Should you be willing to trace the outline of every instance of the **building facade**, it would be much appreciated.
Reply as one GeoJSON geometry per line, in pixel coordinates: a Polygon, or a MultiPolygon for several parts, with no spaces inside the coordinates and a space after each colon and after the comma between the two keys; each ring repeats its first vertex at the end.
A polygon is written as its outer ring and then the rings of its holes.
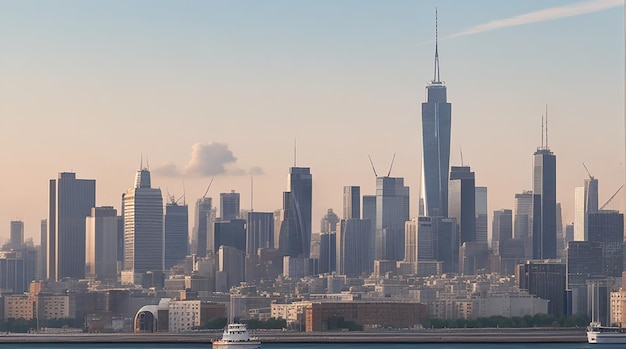
{"type": "Polygon", "coordinates": [[[89,179],[77,179],[75,173],[65,172],[59,174],[57,179],[51,179],[49,185],[49,198],[48,237],[47,241],[48,249],[48,256],[47,275],[48,279],[56,281],[67,277],[79,279],[85,277],[85,218],[91,214],[91,207],[95,207],[96,195],[96,181],[89,179]]]}

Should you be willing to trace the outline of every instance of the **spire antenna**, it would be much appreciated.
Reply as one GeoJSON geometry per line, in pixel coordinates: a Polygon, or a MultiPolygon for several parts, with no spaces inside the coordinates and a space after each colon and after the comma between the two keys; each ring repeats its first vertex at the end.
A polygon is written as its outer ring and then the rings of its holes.
{"type": "Polygon", "coordinates": [[[543,114],[541,114],[541,149],[543,149],[543,114]]]}
{"type": "Polygon", "coordinates": [[[549,148],[548,139],[548,105],[546,104],[545,116],[546,120],[545,118],[546,137],[545,146],[547,150],[549,148]]]}
{"type": "Polygon", "coordinates": [[[439,67],[438,46],[438,10],[436,7],[435,12],[435,43],[435,56],[434,75],[433,82],[440,82],[440,71],[439,67]]]}

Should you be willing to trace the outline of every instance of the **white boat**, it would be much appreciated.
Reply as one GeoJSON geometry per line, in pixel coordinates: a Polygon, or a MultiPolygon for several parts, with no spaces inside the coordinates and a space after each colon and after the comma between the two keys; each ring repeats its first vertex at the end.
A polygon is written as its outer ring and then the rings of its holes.
{"type": "Polygon", "coordinates": [[[232,348],[237,349],[257,349],[261,348],[261,342],[256,337],[250,337],[245,324],[234,323],[232,324],[228,324],[224,330],[222,338],[214,341],[212,343],[213,348],[220,349],[228,349],[232,348]]]}
{"type": "Polygon", "coordinates": [[[626,328],[616,327],[603,326],[598,322],[592,322],[587,328],[587,335],[588,343],[597,344],[608,344],[612,343],[617,344],[622,344],[626,343],[626,328]]]}

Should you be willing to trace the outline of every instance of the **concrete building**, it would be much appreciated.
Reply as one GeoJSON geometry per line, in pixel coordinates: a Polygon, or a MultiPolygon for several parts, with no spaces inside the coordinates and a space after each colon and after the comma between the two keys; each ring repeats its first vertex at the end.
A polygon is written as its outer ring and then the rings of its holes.
{"type": "Polygon", "coordinates": [[[35,302],[33,298],[26,294],[10,294],[2,296],[3,300],[4,320],[13,319],[24,319],[29,320],[35,318],[35,305],[34,307],[35,302]]]}
{"type": "Polygon", "coordinates": [[[67,277],[80,279],[85,277],[85,218],[91,214],[91,207],[95,207],[96,195],[96,181],[89,179],[77,179],[75,173],[69,172],[58,173],[58,179],[51,179],[49,183],[49,213],[48,222],[49,226],[47,244],[48,249],[47,278],[54,281],[67,277]]]}

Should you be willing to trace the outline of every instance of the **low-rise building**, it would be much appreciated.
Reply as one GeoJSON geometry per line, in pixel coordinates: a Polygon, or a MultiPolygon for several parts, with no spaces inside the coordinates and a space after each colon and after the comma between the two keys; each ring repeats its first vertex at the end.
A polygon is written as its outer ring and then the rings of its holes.
{"type": "Polygon", "coordinates": [[[310,332],[325,331],[333,328],[329,325],[338,320],[349,322],[353,322],[366,328],[413,328],[421,326],[427,318],[427,308],[426,304],[419,303],[399,302],[369,302],[358,301],[354,302],[314,302],[306,306],[306,331],[310,332]]]}

